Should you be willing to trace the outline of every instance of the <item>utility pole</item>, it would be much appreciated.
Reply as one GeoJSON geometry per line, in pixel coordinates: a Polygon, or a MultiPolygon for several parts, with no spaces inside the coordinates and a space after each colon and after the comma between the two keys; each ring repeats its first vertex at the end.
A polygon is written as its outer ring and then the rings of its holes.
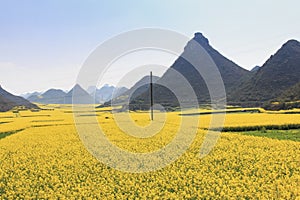
{"type": "Polygon", "coordinates": [[[150,73],[150,105],[151,117],[151,121],[155,120],[154,119],[153,112],[153,89],[152,74],[152,70],[150,73]]]}

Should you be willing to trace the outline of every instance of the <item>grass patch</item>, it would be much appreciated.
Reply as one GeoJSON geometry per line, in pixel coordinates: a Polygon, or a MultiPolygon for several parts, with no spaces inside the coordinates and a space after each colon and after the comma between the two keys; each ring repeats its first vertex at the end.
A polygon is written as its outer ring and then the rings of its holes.
{"type": "Polygon", "coordinates": [[[238,109],[234,110],[215,110],[200,112],[192,113],[178,114],[181,116],[189,116],[202,115],[219,114],[229,114],[233,113],[237,114],[244,113],[259,113],[263,112],[259,109],[238,109]]]}
{"type": "Polygon", "coordinates": [[[26,129],[20,129],[18,130],[11,131],[7,132],[4,132],[0,133],[0,139],[2,139],[8,136],[19,132],[24,130],[26,129]]]}
{"type": "Polygon", "coordinates": [[[260,137],[264,137],[281,140],[290,140],[300,142],[300,129],[296,129],[298,130],[268,130],[256,131],[242,132],[238,134],[245,135],[256,136],[260,137]]]}
{"type": "Polygon", "coordinates": [[[300,111],[293,111],[295,112],[291,111],[286,111],[288,112],[283,112],[283,114],[300,114],[300,111]]]}
{"type": "Polygon", "coordinates": [[[275,130],[287,130],[296,129],[300,129],[300,124],[285,124],[281,125],[266,125],[248,126],[244,126],[228,127],[218,128],[214,128],[210,130],[217,131],[222,130],[222,132],[239,132],[254,131],[258,131],[275,130]]]}

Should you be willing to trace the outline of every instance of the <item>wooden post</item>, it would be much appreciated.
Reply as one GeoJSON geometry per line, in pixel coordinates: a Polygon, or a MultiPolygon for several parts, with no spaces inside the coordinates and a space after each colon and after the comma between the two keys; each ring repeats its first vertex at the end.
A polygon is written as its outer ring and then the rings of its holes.
{"type": "Polygon", "coordinates": [[[154,119],[153,112],[153,89],[152,74],[152,70],[150,73],[150,105],[151,117],[151,121],[155,120],[154,119]]]}

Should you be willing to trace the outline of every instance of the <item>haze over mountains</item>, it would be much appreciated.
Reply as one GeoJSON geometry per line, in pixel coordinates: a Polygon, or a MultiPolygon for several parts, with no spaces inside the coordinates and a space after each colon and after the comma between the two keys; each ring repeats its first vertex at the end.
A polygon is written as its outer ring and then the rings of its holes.
{"type": "MultiPolygon", "coordinates": [[[[209,40],[201,33],[195,33],[194,37],[187,43],[182,54],[164,74],[161,78],[154,76],[153,79],[154,103],[169,107],[179,107],[178,99],[170,88],[175,88],[186,101],[190,101],[192,106],[196,101],[199,104],[210,104],[210,96],[205,82],[203,78],[193,66],[188,61],[184,59],[187,55],[191,58],[198,58],[202,56],[197,50],[194,45],[196,42],[202,46],[214,62],[220,73],[225,87],[227,98],[227,104],[247,107],[258,106],[262,106],[267,103],[275,101],[300,101],[300,43],[296,40],[289,40],[273,55],[261,67],[256,66],[250,71],[246,70],[224,56],[210,45],[209,40]],[[192,88],[196,95],[196,100],[186,95],[186,89],[175,73],[174,71],[179,72],[187,81],[192,88]],[[170,87],[162,86],[166,85],[170,87]]],[[[51,89],[43,93],[25,94],[29,101],[38,103],[49,104],[64,104],[91,102],[100,103],[110,107],[111,103],[119,105],[124,105],[130,102],[130,109],[149,109],[150,105],[149,94],[149,76],[145,76],[132,87],[130,89],[124,88],[116,88],[113,86],[106,85],[101,88],[90,87],[86,92],[81,86],[77,85],[68,92],[58,89],[51,89]],[[77,98],[77,102],[72,101],[73,93],[77,98]]],[[[7,92],[0,87],[0,110],[5,111],[9,110],[16,106],[23,106],[27,108],[37,108],[37,106],[27,101],[23,98],[12,95],[7,92]]]]}
{"type": "Polygon", "coordinates": [[[120,88],[112,86],[112,85],[105,84],[104,86],[99,89],[98,89],[94,87],[91,88],[91,87],[86,91],[90,92],[88,93],[95,97],[96,100],[100,102],[98,103],[103,103],[108,101],[112,99],[113,97],[117,97],[122,94],[126,92],[128,89],[125,87],[120,87],[120,88]]]}
{"type": "Polygon", "coordinates": [[[27,99],[31,96],[33,96],[38,95],[36,96],[43,94],[40,92],[28,92],[30,93],[26,93],[19,95],[22,97],[26,99],[27,99]]]}
{"type": "Polygon", "coordinates": [[[50,89],[43,93],[34,93],[30,96],[27,99],[32,102],[40,103],[45,104],[72,104],[73,93],[77,95],[76,99],[80,101],[77,103],[88,103],[86,102],[93,103],[91,102],[98,103],[103,103],[110,100],[114,94],[115,97],[127,91],[128,89],[124,87],[118,88],[109,85],[105,85],[99,89],[98,89],[94,87],[90,87],[86,90],[85,90],[79,85],[75,85],[70,91],[66,92],[60,89],[50,89]]]}
{"type": "MultiPolygon", "coordinates": [[[[130,98],[135,98],[147,91],[149,90],[150,76],[148,75],[142,78],[137,82],[129,89],[128,89],[124,92],[119,94],[119,95],[112,98],[112,101],[108,101],[104,103],[106,106],[110,106],[112,104],[117,105],[121,105],[130,101],[130,98]]],[[[159,77],[157,76],[152,76],[152,81],[153,83],[157,82],[158,79],[159,81],[159,77]]]]}
{"type": "Polygon", "coordinates": [[[63,90],[57,89],[49,89],[51,90],[47,90],[45,93],[39,94],[41,93],[35,93],[26,98],[30,101],[33,102],[47,104],[62,104],[65,102],[64,99],[64,98],[66,94],[63,90]]]}

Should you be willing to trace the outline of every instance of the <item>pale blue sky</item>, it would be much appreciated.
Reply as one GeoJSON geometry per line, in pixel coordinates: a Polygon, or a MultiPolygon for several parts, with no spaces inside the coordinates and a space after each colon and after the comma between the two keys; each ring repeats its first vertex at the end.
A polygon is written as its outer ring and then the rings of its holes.
{"type": "Polygon", "coordinates": [[[195,0],[186,1],[166,0],[119,1],[73,0],[0,0],[0,84],[8,90],[16,94],[32,91],[44,91],[52,87],[56,88],[69,89],[73,85],[80,67],[91,51],[104,41],[122,32],[145,27],[154,27],[170,29],[184,34],[189,37],[193,37],[194,32],[200,31],[209,39],[211,44],[224,55],[243,67],[249,69],[256,65],[261,65],[285,42],[289,39],[300,39],[300,16],[299,12],[300,4],[299,0],[288,0],[284,1],[266,0],[243,1],[235,0],[220,1],[214,0],[207,1],[195,0]]]}

